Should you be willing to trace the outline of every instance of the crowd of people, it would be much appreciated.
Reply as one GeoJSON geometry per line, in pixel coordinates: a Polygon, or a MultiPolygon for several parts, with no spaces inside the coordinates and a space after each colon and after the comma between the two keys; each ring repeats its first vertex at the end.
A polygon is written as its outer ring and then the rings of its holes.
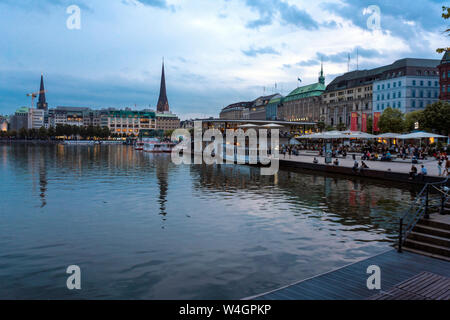
{"type": "MultiPolygon", "coordinates": [[[[374,142],[364,143],[357,142],[352,144],[332,143],[331,156],[334,158],[333,165],[339,165],[339,158],[345,159],[350,153],[354,161],[353,171],[359,171],[370,168],[364,161],[392,161],[396,159],[411,160],[412,166],[410,170],[410,178],[412,179],[418,176],[423,177],[429,174],[426,166],[422,164],[419,171],[416,165],[419,164],[419,160],[424,160],[433,159],[437,160],[438,176],[445,176],[449,175],[450,167],[450,162],[449,158],[450,150],[450,146],[443,147],[439,147],[435,144],[429,145],[415,145],[411,144],[399,146],[397,145],[387,145],[383,143],[374,142]],[[361,165],[356,160],[356,155],[361,155],[361,165]]],[[[279,152],[285,157],[298,156],[303,151],[317,151],[320,157],[326,154],[325,145],[321,143],[310,143],[300,142],[299,144],[291,145],[283,145],[279,152]]],[[[318,163],[318,158],[314,156],[313,163],[318,163]]]]}

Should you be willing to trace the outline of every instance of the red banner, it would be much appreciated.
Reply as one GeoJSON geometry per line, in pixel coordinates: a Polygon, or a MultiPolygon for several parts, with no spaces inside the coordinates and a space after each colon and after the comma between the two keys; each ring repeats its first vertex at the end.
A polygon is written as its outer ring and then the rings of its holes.
{"type": "Polygon", "coordinates": [[[367,114],[363,113],[362,116],[361,131],[363,132],[367,132],[367,114]]]}
{"type": "Polygon", "coordinates": [[[352,112],[351,115],[351,129],[349,130],[354,131],[358,131],[358,113],[356,112],[352,112]]]}
{"type": "Polygon", "coordinates": [[[381,113],[380,112],[376,112],[374,113],[373,126],[373,131],[376,132],[380,131],[378,125],[379,119],[381,115],[381,113]]]}

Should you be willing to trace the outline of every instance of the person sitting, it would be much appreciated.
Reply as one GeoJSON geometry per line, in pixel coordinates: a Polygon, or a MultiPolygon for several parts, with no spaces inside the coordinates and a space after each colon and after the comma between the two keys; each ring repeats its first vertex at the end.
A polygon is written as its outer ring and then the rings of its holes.
{"type": "Polygon", "coordinates": [[[409,179],[413,179],[417,174],[417,169],[415,165],[413,164],[410,170],[409,175],[409,179]]]}
{"type": "Polygon", "coordinates": [[[418,160],[417,156],[414,155],[412,159],[412,163],[414,164],[418,164],[418,160]]]}
{"type": "Polygon", "coordinates": [[[364,161],[361,161],[361,165],[360,170],[366,169],[370,169],[369,168],[364,161]]]}
{"type": "Polygon", "coordinates": [[[356,171],[358,171],[358,163],[355,159],[354,164],[352,168],[352,170],[355,174],[356,171]]]}
{"type": "Polygon", "coordinates": [[[422,181],[424,179],[427,174],[427,170],[425,166],[423,165],[421,165],[421,171],[419,175],[422,177],[422,181]]]}
{"type": "Polygon", "coordinates": [[[315,156],[313,162],[314,164],[318,164],[318,160],[315,156]]]}
{"type": "Polygon", "coordinates": [[[339,160],[336,158],[333,163],[334,165],[338,166],[339,164],[339,160]]]}

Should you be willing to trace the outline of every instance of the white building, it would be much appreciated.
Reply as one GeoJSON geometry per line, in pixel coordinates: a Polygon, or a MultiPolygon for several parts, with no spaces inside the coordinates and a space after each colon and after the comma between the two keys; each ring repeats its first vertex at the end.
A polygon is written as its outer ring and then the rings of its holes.
{"type": "Polygon", "coordinates": [[[41,109],[29,108],[28,111],[28,129],[39,129],[44,126],[44,116],[45,110],[41,109]]]}

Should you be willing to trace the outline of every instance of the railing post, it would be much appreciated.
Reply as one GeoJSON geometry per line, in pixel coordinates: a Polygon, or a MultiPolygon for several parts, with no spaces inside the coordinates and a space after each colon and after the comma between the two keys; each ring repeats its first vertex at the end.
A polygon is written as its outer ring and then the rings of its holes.
{"type": "Polygon", "coordinates": [[[425,204],[425,213],[424,217],[425,219],[429,219],[429,211],[428,213],[429,205],[429,186],[428,183],[426,187],[425,204]]]}
{"type": "Polygon", "coordinates": [[[399,233],[398,252],[401,253],[402,253],[402,243],[403,241],[402,236],[403,222],[403,218],[400,219],[399,228],[399,233]]]}

